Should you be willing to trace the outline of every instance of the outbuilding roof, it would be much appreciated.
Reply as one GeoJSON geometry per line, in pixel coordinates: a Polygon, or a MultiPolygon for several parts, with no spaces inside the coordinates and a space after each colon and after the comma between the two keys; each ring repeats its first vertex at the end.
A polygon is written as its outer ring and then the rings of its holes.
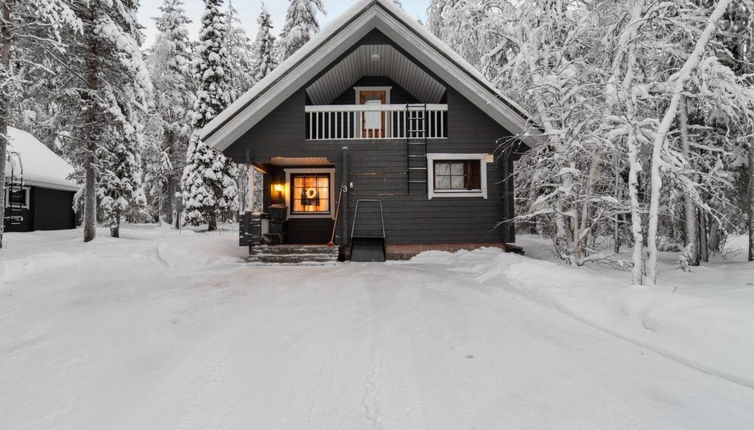
{"type": "MultiPolygon", "coordinates": [[[[357,44],[362,38],[375,29],[384,34],[409,54],[510,132],[516,134],[536,132],[536,127],[532,127],[531,116],[514,102],[503,95],[470,64],[390,0],[360,0],[310,41],[221,113],[201,130],[201,138],[211,147],[222,152],[282,103],[337,61],[357,44]]],[[[537,144],[537,135],[522,138],[529,147],[537,144]]]]}
{"type": "Polygon", "coordinates": [[[12,168],[15,175],[19,175],[22,167],[24,185],[36,186],[45,188],[69,191],[77,191],[79,186],[67,178],[75,171],[72,166],[28,132],[16,128],[8,127],[8,133],[10,140],[8,151],[18,153],[20,157],[20,166],[16,157],[10,157],[10,163],[6,162],[6,177],[10,177],[12,168]]]}

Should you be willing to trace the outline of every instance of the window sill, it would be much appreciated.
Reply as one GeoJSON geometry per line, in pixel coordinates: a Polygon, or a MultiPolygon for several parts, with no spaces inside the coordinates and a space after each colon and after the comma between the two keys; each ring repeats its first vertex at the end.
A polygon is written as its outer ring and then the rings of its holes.
{"type": "Polygon", "coordinates": [[[430,195],[430,200],[434,198],[480,198],[487,199],[486,194],[481,190],[471,190],[469,191],[432,191],[430,195]]]}
{"type": "Polygon", "coordinates": [[[314,213],[310,214],[300,213],[292,213],[287,217],[290,219],[327,219],[325,218],[334,219],[333,215],[328,213],[314,213]]]}

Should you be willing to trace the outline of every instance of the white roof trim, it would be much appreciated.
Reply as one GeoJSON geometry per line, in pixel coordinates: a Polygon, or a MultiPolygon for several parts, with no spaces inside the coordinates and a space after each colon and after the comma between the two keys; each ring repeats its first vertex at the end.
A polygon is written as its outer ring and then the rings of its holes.
{"type": "MultiPolygon", "coordinates": [[[[372,30],[377,29],[390,38],[426,67],[433,71],[450,86],[460,93],[493,119],[512,133],[521,133],[531,128],[525,116],[530,116],[515,103],[501,95],[477,70],[390,0],[361,0],[333,22],[322,32],[280,65],[274,71],[221,113],[201,130],[201,137],[211,147],[222,152],[282,103],[350,49],[372,30]]],[[[530,146],[536,145],[538,138],[530,137],[523,140],[530,146]]]]}

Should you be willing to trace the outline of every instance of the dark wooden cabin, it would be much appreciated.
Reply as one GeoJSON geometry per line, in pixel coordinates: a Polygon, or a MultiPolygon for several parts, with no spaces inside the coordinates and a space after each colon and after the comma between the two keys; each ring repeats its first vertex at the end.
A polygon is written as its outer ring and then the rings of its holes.
{"type": "Polygon", "coordinates": [[[264,197],[256,212],[277,213],[270,221],[262,214],[241,230],[251,246],[264,242],[304,245],[327,244],[334,229],[337,243],[347,252],[354,236],[383,236],[388,258],[404,258],[429,249],[456,250],[487,246],[502,247],[515,240],[513,225],[503,222],[513,217],[513,163],[516,155],[535,142],[536,136],[519,139],[512,138],[532,129],[529,115],[499,93],[475,69],[388,0],[362,0],[353,7],[202,130],[204,141],[237,162],[253,166],[263,179],[264,197]],[[264,224],[264,237],[250,231],[264,224]],[[384,233],[378,210],[381,203],[384,233]],[[342,204],[335,227],[339,199],[342,204]]]}
{"type": "Polygon", "coordinates": [[[26,232],[40,230],[53,230],[72,229],[76,227],[76,219],[73,209],[74,196],[79,187],[67,178],[74,171],[73,167],[29,133],[15,128],[9,128],[10,144],[8,148],[9,157],[6,163],[6,178],[4,223],[6,232],[26,232]]]}

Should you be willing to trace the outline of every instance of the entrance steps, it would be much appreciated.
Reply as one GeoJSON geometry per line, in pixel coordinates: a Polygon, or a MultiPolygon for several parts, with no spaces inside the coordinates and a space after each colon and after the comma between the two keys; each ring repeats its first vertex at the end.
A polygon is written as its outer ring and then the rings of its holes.
{"type": "Polygon", "coordinates": [[[340,248],[339,246],[330,247],[325,245],[297,245],[263,245],[250,247],[250,254],[246,259],[247,262],[260,264],[291,264],[316,265],[337,263],[339,258],[340,248]]]}

